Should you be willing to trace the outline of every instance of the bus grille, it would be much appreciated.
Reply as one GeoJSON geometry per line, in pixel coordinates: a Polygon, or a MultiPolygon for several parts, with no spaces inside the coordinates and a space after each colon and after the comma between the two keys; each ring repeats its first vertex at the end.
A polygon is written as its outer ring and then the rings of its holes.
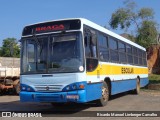
{"type": "Polygon", "coordinates": [[[53,101],[51,102],[55,101],[53,102],[58,101],[61,99],[61,95],[55,95],[54,93],[54,96],[42,95],[37,95],[36,98],[42,102],[48,102],[53,101]]]}
{"type": "Polygon", "coordinates": [[[35,85],[35,87],[36,91],[47,92],[56,92],[61,91],[63,86],[61,85],[35,85]]]}

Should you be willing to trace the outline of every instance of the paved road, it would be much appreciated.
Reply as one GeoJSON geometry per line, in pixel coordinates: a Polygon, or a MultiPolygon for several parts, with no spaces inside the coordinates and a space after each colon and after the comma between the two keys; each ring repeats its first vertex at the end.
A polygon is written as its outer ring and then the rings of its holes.
{"type": "MultiPolygon", "coordinates": [[[[83,111],[160,111],[160,92],[150,91],[143,91],[139,94],[141,95],[134,95],[129,93],[125,93],[114,96],[111,99],[108,103],[108,105],[104,107],[99,107],[94,104],[95,103],[79,104],[74,104],[56,107],[52,106],[51,104],[45,103],[23,103],[19,102],[19,96],[15,96],[11,95],[0,96],[0,111],[29,111],[27,112],[32,111],[41,111],[50,114],[44,114],[46,115],[63,116],[67,116],[68,117],[72,115],[84,116],[86,114],[90,114],[86,112],[85,113],[84,115],[83,111]],[[70,111],[68,112],[63,112],[65,111],[70,111]]],[[[85,117],[81,117],[82,120],[85,117]]],[[[95,115],[94,113],[93,116],[95,115]]],[[[63,117],[61,118],[64,119],[63,117]]]]}

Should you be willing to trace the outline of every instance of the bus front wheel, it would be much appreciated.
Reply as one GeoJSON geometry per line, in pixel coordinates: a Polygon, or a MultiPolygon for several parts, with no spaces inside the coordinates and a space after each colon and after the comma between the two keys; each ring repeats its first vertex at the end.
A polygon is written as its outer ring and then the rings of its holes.
{"type": "Polygon", "coordinates": [[[107,83],[105,82],[104,81],[102,88],[102,97],[98,100],[96,102],[98,106],[105,106],[107,103],[109,99],[109,87],[107,83]]]}

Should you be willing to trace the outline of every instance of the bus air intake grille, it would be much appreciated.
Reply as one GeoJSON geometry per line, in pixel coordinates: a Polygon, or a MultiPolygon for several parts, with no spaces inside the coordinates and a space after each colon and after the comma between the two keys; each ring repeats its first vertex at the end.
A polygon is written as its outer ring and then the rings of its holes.
{"type": "Polygon", "coordinates": [[[35,87],[36,91],[45,92],[58,92],[62,90],[63,86],[61,85],[35,85],[35,87]]]}
{"type": "Polygon", "coordinates": [[[36,95],[36,98],[41,101],[44,102],[48,102],[59,101],[61,98],[61,96],[59,95],[50,96],[46,95],[36,95]]]}

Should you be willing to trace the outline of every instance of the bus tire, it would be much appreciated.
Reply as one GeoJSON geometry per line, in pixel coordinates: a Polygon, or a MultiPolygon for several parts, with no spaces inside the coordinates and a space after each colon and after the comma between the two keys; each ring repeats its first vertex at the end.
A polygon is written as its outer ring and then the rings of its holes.
{"type": "Polygon", "coordinates": [[[136,88],[133,93],[138,95],[140,92],[140,78],[136,78],[138,79],[135,81],[137,81],[136,86],[136,88]]]}
{"type": "Polygon", "coordinates": [[[102,91],[102,97],[98,100],[96,102],[98,106],[105,106],[107,103],[109,99],[109,87],[107,83],[105,82],[103,82],[102,91]]]}

